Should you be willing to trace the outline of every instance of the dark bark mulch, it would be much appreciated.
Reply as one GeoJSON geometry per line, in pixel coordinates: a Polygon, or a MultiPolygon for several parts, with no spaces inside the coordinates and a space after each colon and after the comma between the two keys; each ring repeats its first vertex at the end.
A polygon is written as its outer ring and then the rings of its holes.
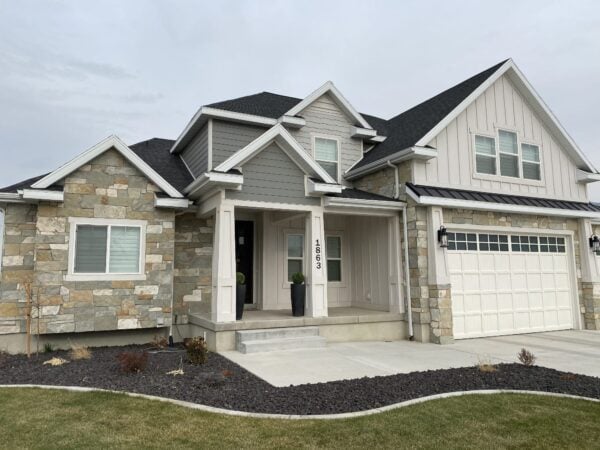
{"type": "Polygon", "coordinates": [[[30,359],[22,355],[0,355],[0,384],[38,384],[92,387],[166,397],[228,409],[255,412],[285,414],[329,414],[367,410],[429,395],[458,391],[489,389],[511,389],[541,391],[570,394],[600,399],[600,378],[570,374],[541,367],[527,367],[516,364],[501,364],[494,373],[483,373],[476,367],[429,371],[278,388],[274,387],[222,356],[211,353],[206,364],[197,367],[187,363],[185,351],[180,350],[150,353],[146,369],[142,373],[128,374],[121,372],[117,356],[126,351],[140,352],[146,348],[140,346],[93,348],[91,360],[72,361],[61,366],[53,367],[41,363],[55,356],[70,360],[68,352],[43,353],[30,359]],[[176,376],[165,373],[183,366],[184,374],[176,376]]]}

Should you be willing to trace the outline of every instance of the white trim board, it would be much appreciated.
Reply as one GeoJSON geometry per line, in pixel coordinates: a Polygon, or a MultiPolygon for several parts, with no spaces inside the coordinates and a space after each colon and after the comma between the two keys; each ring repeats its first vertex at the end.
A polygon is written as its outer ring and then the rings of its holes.
{"type": "Polygon", "coordinates": [[[425,161],[427,161],[436,157],[438,153],[437,149],[429,147],[419,147],[413,146],[369,163],[362,167],[355,169],[352,168],[363,159],[358,160],[351,168],[346,171],[345,178],[349,180],[362,176],[380,169],[380,167],[388,162],[395,164],[414,159],[425,161]]]}
{"type": "Polygon", "coordinates": [[[347,115],[351,117],[363,128],[371,130],[372,128],[366,120],[362,116],[348,101],[335,86],[332,81],[327,81],[326,83],[314,91],[299,103],[284,114],[288,116],[295,116],[319,98],[325,94],[329,93],[335,102],[347,115]]]}
{"type": "Polygon", "coordinates": [[[58,181],[64,178],[79,168],[108,150],[114,148],[153,182],[166,193],[172,197],[182,197],[182,194],[172,186],[161,176],[127,146],[124,142],[115,135],[111,135],[44,177],[32,185],[32,188],[39,189],[46,189],[58,181]]]}

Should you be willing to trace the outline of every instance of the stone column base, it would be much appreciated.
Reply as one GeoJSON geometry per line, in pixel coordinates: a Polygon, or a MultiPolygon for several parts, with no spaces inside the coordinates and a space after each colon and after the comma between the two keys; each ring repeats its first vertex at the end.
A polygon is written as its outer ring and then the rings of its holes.
{"type": "Polygon", "coordinates": [[[585,310],[583,328],[589,330],[600,330],[600,283],[586,282],[582,282],[583,294],[583,301],[585,310]]]}

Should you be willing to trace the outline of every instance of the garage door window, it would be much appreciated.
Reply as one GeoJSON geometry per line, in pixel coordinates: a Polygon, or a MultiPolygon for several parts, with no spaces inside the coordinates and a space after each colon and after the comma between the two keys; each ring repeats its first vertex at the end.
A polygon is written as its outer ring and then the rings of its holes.
{"type": "Polygon", "coordinates": [[[448,232],[448,250],[453,251],[491,251],[529,253],[566,253],[566,249],[565,238],[561,237],[521,235],[490,234],[484,233],[479,234],[473,233],[448,232]]]}
{"type": "Polygon", "coordinates": [[[474,233],[448,233],[448,250],[477,250],[477,235],[474,233]]]}

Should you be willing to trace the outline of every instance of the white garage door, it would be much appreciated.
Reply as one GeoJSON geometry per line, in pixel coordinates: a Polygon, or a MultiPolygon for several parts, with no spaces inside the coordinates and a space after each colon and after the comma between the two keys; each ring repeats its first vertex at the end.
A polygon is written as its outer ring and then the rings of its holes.
{"type": "Polygon", "coordinates": [[[564,237],[536,235],[493,234],[487,233],[454,232],[448,234],[448,259],[452,286],[453,336],[457,339],[475,337],[514,334],[573,328],[572,276],[569,261],[569,253],[564,237]]]}

